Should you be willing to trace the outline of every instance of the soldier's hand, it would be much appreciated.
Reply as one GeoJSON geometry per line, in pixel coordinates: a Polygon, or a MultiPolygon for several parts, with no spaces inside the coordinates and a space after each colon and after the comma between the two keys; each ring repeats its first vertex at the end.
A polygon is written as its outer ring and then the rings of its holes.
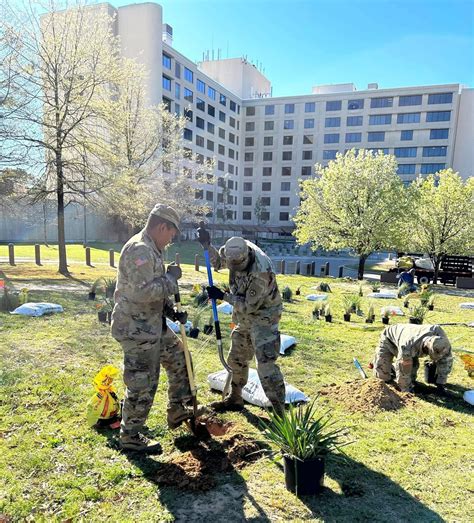
{"type": "Polygon", "coordinates": [[[167,268],[167,274],[177,281],[178,280],[182,277],[182,271],[180,267],[178,266],[173,262],[174,263],[169,264],[167,268]]]}
{"type": "Polygon", "coordinates": [[[211,240],[209,232],[205,229],[203,225],[197,229],[197,239],[203,248],[203,249],[207,249],[209,246],[211,242],[211,240]]]}
{"type": "Polygon", "coordinates": [[[219,300],[223,300],[224,296],[225,293],[217,287],[213,285],[214,286],[210,286],[206,287],[207,292],[210,299],[219,300]]]}
{"type": "Polygon", "coordinates": [[[188,313],[185,311],[178,312],[175,309],[173,317],[173,321],[180,321],[178,322],[184,325],[187,323],[188,317],[188,313]]]}

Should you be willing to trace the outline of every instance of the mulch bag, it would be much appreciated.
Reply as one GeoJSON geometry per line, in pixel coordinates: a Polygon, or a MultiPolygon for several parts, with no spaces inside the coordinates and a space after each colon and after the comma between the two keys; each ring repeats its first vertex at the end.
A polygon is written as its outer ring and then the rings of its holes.
{"type": "Polygon", "coordinates": [[[391,316],[404,316],[404,313],[400,307],[394,306],[387,306],[381,308],[381,314],[383,317],[386,313],[387,314],[391,316]]]}
{"type": "Polygon", "coordinates": [[[328,296],[326,295],[312,294],[310,294],[306,296],[306,300],[313,301],[323,301],[328,299],[328,296]]]}
{"type": "MultiPolygon", "coordinates": [[[[166,318],[166,322],[168,327],[176,334],[180,334],[180,324],[178,321],[174,322],[168,318],[166,318]]],[[[185,325],[185,331],[186,335],[189,335],[190,330],[194,327],[193,326],[192,322],[188,320],[185,325]]]]}
{"type": "Polygon", "coordinates": [[[474,302],[468,302],[464,303],[462,303],[458,306],[462,309],[474,309],[474,302]]]}
{"type": "Polygon", "coordinates": [[[63,312],[63,308],[61,305],[52,303],[37,303],[29,302],[31,303],[26,303],[16,308],[11,314],[25,315],[32,317],[38,317],[44,315],[63,312]]]}
{"type": "MultiPolygon", "coordinates": [[[[242,390],[242,396],[245,401],[254,405],[265,408],[272,407],[271,403],[266,396],[263,390],[257,371],[251,368],[249,371],[249,377],[246,385],[242,390]]],[[[310,400],[302,391],[285,382],[285,403],[289,404],[306,402],[310,400]]],[[[223,391],[225,385],[228,373],[224,368],[223,370],[208,375],[208,382],[212,390],[223,391]]]]}
{"type": "Polygon", "coordinates": [[[279,351],[281,355],[285,354],[285,351],[296,344],[297,342],[296,338],[292,336],[284,334],[281,334],[280,337],[280,351],[279,351]]]}
{"type": "Polygon", "coordinates": [[[97,426],[108,426],[111,428],[118,428],[120,425],[120,403],[116,393],[116,389],[112,384],[113,380],[118,376],[119,370],[111,365],[107,365],[94,377],[93,384],[96,391],[87,404],[87,420],[90,427],[97,426]]]}
{"type": "Polygon", "coordinates": [[[233,312],[233,306],[227,302],[223,301],[225,302],[223,302],[217,306],[217,309],[218,313],[228,314],[232,314],[233,312]]]}
{"type": "Polygon", "coordinates": [[[381,291],[377,293],[370,293],[366,296],[369,298],[382,299],[397,299],[398,297],[396,292],[386,291],[381,291]]]}

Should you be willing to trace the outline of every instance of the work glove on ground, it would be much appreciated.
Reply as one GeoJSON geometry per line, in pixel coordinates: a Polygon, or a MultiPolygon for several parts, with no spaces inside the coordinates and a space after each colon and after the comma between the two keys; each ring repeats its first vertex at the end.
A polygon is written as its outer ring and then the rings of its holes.
{"type": "Polygon", "coordinates": [[[202,226],[200,226],[197,230],[197,239],[203,248],[204,249],[208,249],[209,246],[211,242],[211,240],[209,232],[202,226]]]}
{"type": "Polygon", "coordinates": [[[187,311],[183,311],[179,312],[176,310],[174,310],[172,320],[175,321],[180,321],[178,322],[184,325],[185,325],[188,319],[188,315],[187,311]]]}
{"type": "Polygon", "coordinates": [[[172,276],[170,277],[177,281],[178,280],[182,277],[182,271],[180,267],[178,266],[173,262],[174,263],[169,264],[167,268],[167,275],[172,276]]]}
{"type": "Polygon", "coordinates": [[[217,287],[213,285],[214,286],[210,286],[206,287],[207,292],[210,299],[219,300],[223,300],[224,298],[225,293],[217,287]]]}

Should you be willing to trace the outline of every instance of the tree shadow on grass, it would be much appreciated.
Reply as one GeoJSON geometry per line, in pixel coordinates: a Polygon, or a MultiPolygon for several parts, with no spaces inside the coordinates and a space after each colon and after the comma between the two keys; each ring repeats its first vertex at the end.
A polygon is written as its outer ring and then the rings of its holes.
{"type": "Polygon", "coordinates": [[[470,389],[454,384],[448,384],[445,386],[447,391],[447,396],[440,396],[436,394],[436,390],[433,385],[428,385],[423,383],[417,382],[416,387],[416,394],[417,398],[437,406],[457,412],[470,415],[474,414],[473,407],[463,400],[463,393],[470,389]]]}

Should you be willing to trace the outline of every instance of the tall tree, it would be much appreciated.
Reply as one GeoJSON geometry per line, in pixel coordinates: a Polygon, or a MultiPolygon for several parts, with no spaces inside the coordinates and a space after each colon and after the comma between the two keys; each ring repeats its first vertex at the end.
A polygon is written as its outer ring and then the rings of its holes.
{"type": "Polygon", "coordinates": [[[474,255],[474,178],[471,177],[464,181],[459,175],[451,169],[446,169],[434,174],[430,175],[411,187],[413,205],[406,233],[406,244],[416,251],[428,253],[434,265],[434,283],[436,283],[443,255],[474,255]]]}
{"type": "Polygon", "coordinates": [[[329,162],[327,167],[316,164],[316,177],[301,183],[301,203],[296,215],[293,219],[296,225],[295,235],[299,244],[310,242],[314,248],[334,249],[349,248],[359,256],[358,279],[363,278],[366,259],[374,251],[394,247],[398,242],[400,235],[400,222],[404,220],[407,205],[406,192],[397,172],[397,163],[394,156],[365,150],[356,151],[352,149],[344,155],[339,153],[334,161],[329,162]]]}
{"type": "Polygon", "coordinates": [[[21,8],[12,0],[4,0],[4,17],[0,21],[0,50],[10,58],[0,62],[2,69],[1,78],[8,78],[8,89],[0,108],[0,121],[8,122],[2,129],[2,156],[22,158],[36,175],[36,195],[38,200],[52,193],[56,195],[57,207],[59,273],[68,274],[65,240],[64,211],[66,204],[77,195],[93,193],[110,181],[110,173],[103,168],[102,155],[108,155],[109,145],[107,131],[103,124],[111,87],[118,82],[121,72],[118,61],[119,43],[113,32],[113,22],[103,6],[97,6],[92,10],[80,1],[62,3],[51,0],[46,3],[32,1],[21,8]]]}

